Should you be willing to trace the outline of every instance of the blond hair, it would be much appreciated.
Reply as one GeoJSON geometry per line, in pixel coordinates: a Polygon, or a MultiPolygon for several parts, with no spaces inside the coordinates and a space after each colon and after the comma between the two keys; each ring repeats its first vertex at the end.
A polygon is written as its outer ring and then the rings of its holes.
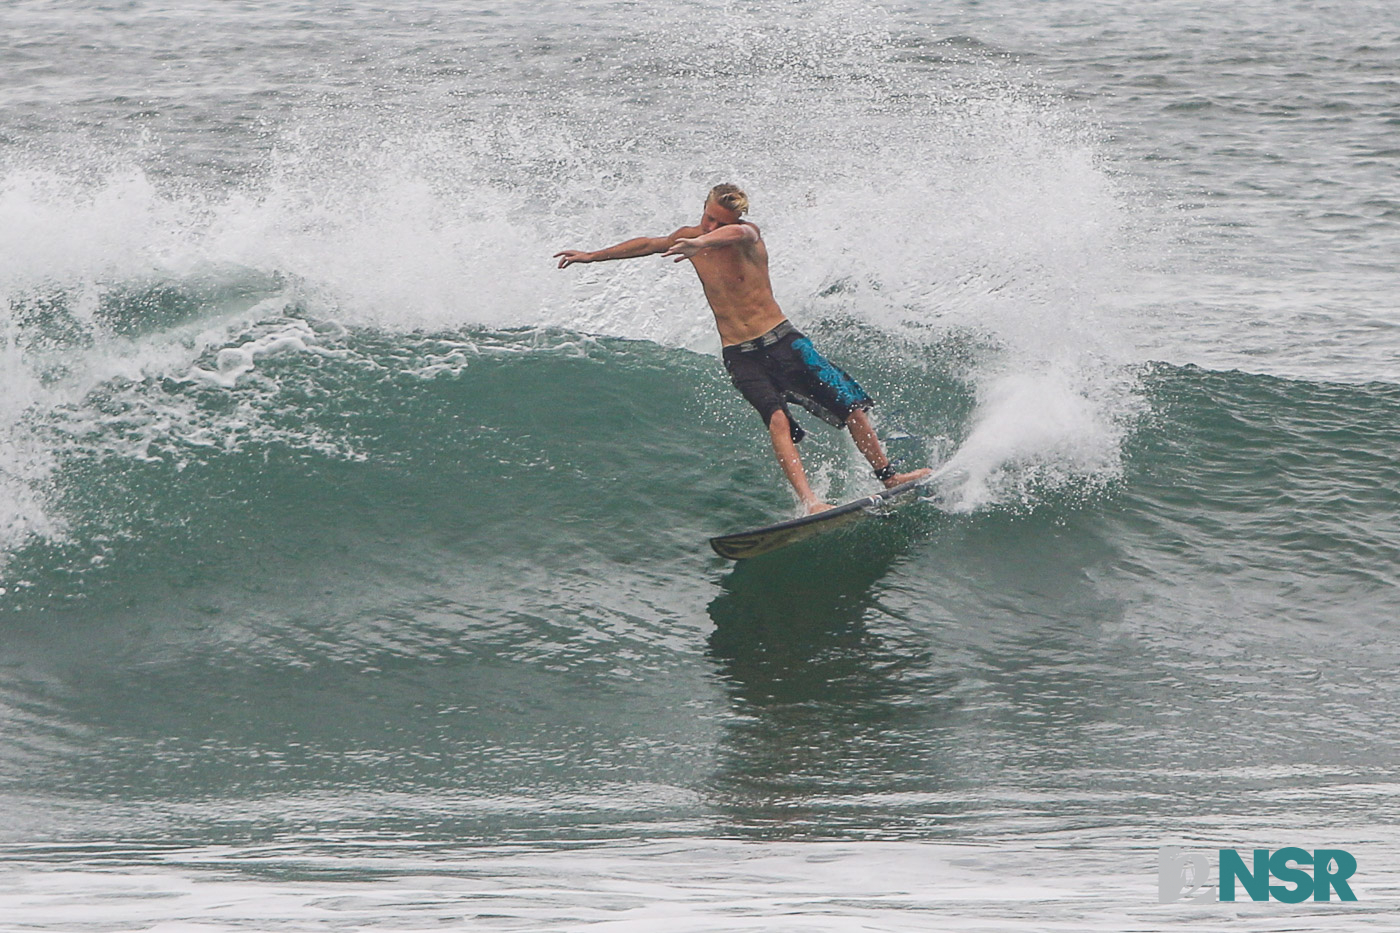
{"type": "Polygon", "coordinates": [[[707,199],[712,201],[740,216],[747,212],[749,208],[748,198],[744,191],[736,185],[727,183],[716,185],[711,191],[707,199]]]}

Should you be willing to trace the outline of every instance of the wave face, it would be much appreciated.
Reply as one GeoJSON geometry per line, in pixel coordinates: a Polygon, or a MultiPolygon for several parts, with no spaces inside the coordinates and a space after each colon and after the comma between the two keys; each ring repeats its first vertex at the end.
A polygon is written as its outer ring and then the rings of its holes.
{"type": "MultiPolygon", "coordinates": [[[[777,800],[804,800],[807,780],[825,788],[787,832],[935,832],[996,816],[975,808],[952,821],[925,796],[981,786],[981,752],[1026,741],[1020,727],[981,706],[1028,703],[1080,733],[1124,703],[1133,722],[1112,725],[1158,742],[1147,770],[1111,745],[1077,767],[1145,788],[1186,751],[1211,767],[1238,767],[1235,747],[1200,746],[1196,730],[1165,739],[1150,723],[1177,707],[1201,728],[1244,671],[1264,665],[1259,695],[1305,704],[1299,729],[1324,731],[1336,712],[1307,707],[1318,690],[1350,690],[1390,659],[1378,638],[1396,612],[1395,462],[1397,387],[1322,385],[1156,364],[1133,374],[1140,414],[1121,435],[1075,417],[1009,417],[1001,405],[1025,386],[979,394],[965,346],[896,366],[908,348],[874,331],[833,327],[816,337],[868,380],[896,455],[951,463],[933,503],[733,569],[707,552],[707,535],[764,522],[793,508],[757,422],[708,354],[557,330],[412,334],[345,328],[273,317],[196,361],[185,379],[113,380],[52,420],[52,506],[65,520],[62,539],[31,544],[12,555],[1,605],[14,659],[4,684],[25,738],[2,762],[12,792],[147,801],[159,821],[188,820],[195,799],[203,822],[236,821],[251,797],[291,795],[295,809],[323,783],[376,799],[390,790],[408,823],[443,805],[444,833],[614,833],[635,825],[764,827],[777,800]],[[943,750],[950,729],[986,729],[978,754],[943,750]],[[815,735],[833,757],[789,746],[794,734],[815,735]]],[[[823,491],[840,499],[872,486],[849,441],[823,428],[803,445],[823,491]]],[[[1376,761],[1369,740],[1331,739],[1331,760],[1376,761]]],[[[1346,713],[1361,737],[1395,711],[1387,702],[1346,713]]],[[[1249,760],[1292,761],[1293,743],[1260,739],[1249,760]]],[[[338,791],[325,818],[358,825],[338,791]]],[[[1041,384],[1042,416],[1060,405],[1041,384]]]]}
{"type": "MultiPolygon", "coordinates": [[[[304,895],[293,919],[315,925],[323,905],[298,873],[344,869],[367,883],[446,871],[465,851],[493,878],[520,871],[516,916],[572,929],[595,915],[541,892],[576,889],[561,861],[583,852],[603,911],[617,872],[654,891],[729,871],[687,916],[755,895],[736,865],[757,859],[810,918],[828,911],[808,860],[857,865],[882,928],[926,928],[927,917],[889,890],[923,856],[973,900],[1009,882],[1026,915],[1069,930],[1142,926],[1125,890],[1152,887],[1143,854],[1161,844],[1368,846],[1367,866],[1400,865],[1394,799],[1400,477],[1396,240],[1394,48],[1371,35],[1389,9],[1369,0],[1344,17],[1308,5],[914,4],[892,9],[858,0],[497,5],[340,3],[335,10],[190,2],[155,6],[10,3],[20,41],[0,56],[0,795],[0,863],[25,879],[0,891],[0,912],[40,927],[67,901],[55,864],[102,875],[106,861],[184,891],[213,863],[236,879],[209,903],[304,895]],[[556,269],[550,255],[694,223],[710,185],[742,182],[770,249],[777,299],[795,322],[878,399],[877,424],[899,462],[941,467],[931,500],[739,566],[714,558],[705,538],[791,516],[795,508],[757,419],[726,381],[709,312],[690,269],[657,259],[556,269]],[[1092,899],[1119,912],[1104,921],[1064,895],[1105,871],[1092,899]],[[1066,881],[1052,895],[1024,880],[1041,868],[1066,881]]],[[[818,492],[845,500],[876,483],[848,439],[810,419],[803,453],[818,492]]],[[[961,926],[997,925],[1001,904],[983,899],[961,926]]],[[[362,925],[402,925],[394,907],[368,907],[362,925]]],[[[99,884],[93,912],[126,902],[99,884]]]]}

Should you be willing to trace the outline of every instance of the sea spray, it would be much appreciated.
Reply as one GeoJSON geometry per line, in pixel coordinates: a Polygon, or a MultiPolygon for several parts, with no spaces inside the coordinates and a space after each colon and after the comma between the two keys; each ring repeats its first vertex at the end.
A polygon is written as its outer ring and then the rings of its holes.
{"type": "Polygon", "coordinates": [[[994,506],[1022,509],[1033,507],[1045,493],[1099,491],[1122,477],[1121,446],[1126,425],[1113,417],[1116,413],[1096,405],[1062,371],[1036,374],[1024,373],[987,377],[980,389],[969,432],[957,450],[938,468],[935,484],[945,508],[958,513],[994,506]]]}
{"type": "MultiPolygon", "coordinates": [[[[1098,130],[1008,61],[970,47],[944,47],[930,67],[910,68],[904,27],[868,3],[830,2],[810,17],[777,18],[732,4],[670,9],[620,28],[615,42],[578,49],[596,68],[585,82],[565,84],[521,70],[509,105],[460,93],[423,71],[402,76],[423,92],[392,108],[376,99],[301,98],[296,118],[259,136],[260,166],[201,184],[173,181],[144,164],[157,149],[144,143],[42,168],[15,152],[1,170],[0,207],[14,243],[3,284],[12,306],[55,301],[84,345],[62,344],[60,368],[31,344],[14,358],[32,392],[14,394],[6,410],[12,442],[14,520],[39,529],[60,520],[34,505],[63,452],[76,444],[143,457],[192,439],[262,437],[280,378],[319,379],[295,366],[266,366],[284,355],[313,354],[328,366],[357,364],[333,330],[370,336],[428,334],[471,342],[482,332],[521,327],[642,340],[713,354],[719,341],[691,269],[655,258],[556,270],[551,252],[669,231],[695,220],[709,185],[731,179],[747,186],[769,247],[776,296],[791,317],[820,341],[847,320],[870,335],[896,335],[912,347],[900,360],[882,359],[872,342],[846,344],[838,361],[859,378],[886,382],[896,403],[880,411],[890,429],[935,435],[907,447],[942,457],[967,436],[985,475],[959,507],[997,507],[992,451],[1005,447],[1017,463],[1035,460],[1035,443],[1006,435],[1023,392],[998,403],[997,380],[1047,378],[1094,409],[1086,419],[1116,425],[1135,402],[1104,302],[1126,275],[1119,246],[1135,219],[1101,162],[1098,130]],[[971,424],[946,425],[947,400],[899,392],[910,365],[962,381],[983,405],[971,424]],[[978,351],[942,359],[951,335],[969,334],[978,351]],[[122,418],[83,409],[115,395],[128,399],[122,418]],[[740,49],[738,66],[713,70],[719,48],[740,49]],[[733,24],[723,42],[706,26],[718,10],[733,24]],[[986,444],[992,416],[1000,446],[986,444]],[[221,410],[209,391],[229,394],[221,410]]],[[[824,487],[843,494],[864,471],[855,459],[813,457],[813,472],[824,487]]],[[[301,437],[317,448],[364,451],[321,426],[301,437]]],[[[1065,458],[1058,468],[1098,477],[1112,458],[1065,458]]],[[[740,419],[740,400],[720,389],[708,417],[740,419]]],[[[486,80],[467,62],[455,81],[486,80]]]]}

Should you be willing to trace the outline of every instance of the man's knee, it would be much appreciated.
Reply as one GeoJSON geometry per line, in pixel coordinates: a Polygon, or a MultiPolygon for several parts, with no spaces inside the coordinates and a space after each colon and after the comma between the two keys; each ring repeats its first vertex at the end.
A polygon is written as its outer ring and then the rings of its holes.
{"type": "Polygon", "coordinates": [[[771,434],[775,439],[786,435],[795,443],[800,442],[806,433],[789,415],[785,408],[779,407],[768,416],[768,428],[771,434]]]}

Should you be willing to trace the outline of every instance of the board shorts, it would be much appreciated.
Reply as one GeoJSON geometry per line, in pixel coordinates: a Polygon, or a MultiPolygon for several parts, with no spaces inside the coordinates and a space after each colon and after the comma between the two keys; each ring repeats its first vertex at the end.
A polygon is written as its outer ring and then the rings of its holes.
{"type": "Polygon", "coordinates": [[[787,320],[758,338],[722,348],[722,356],[732,382],[744,397],[759,413],[767,426],[776,411],[783,410],[789,421],[794,442],[800,441],[805,434],[787,409],[788,402],[795,402],[834,427],[844,427],[851,411],[869,410],[875,403],[853,378],[824,358],[807,338],[787,320]]]}

